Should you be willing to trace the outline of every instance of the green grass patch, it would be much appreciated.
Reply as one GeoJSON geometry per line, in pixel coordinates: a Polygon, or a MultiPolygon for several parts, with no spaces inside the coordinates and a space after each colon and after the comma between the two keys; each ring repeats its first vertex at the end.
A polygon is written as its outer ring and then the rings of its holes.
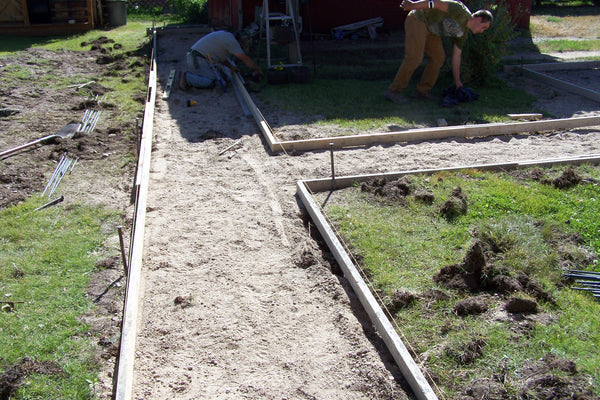
{"type": "Polygon", "coordinates": [[[543,52],[557,52],[580,51],[596,51],[600,50],[600,39],[577,40],[565,39],[551,39],[547,40],[542,40],[537,43],[537,47],[543,52]]]}
{"type": "MultiPolygon", "coordinates": [[[[444,118],[450,125],[459,125],[508,121],[507,113],[531,112],[531,104],[535,101],[534,97],[521,90],[503,86],[501,82],[476,90],[480,95],[479,100],[469,103],[462,103],[459,112],[454,108],[443,107],[438,102],[416,99],[405,105],[393,104],[384,98],[383,93],[391,82],[383,79],[375,81],[319,79],[305,84],[267,85],[259,95],[264,102],[288,110],[310,115],[321,115],[325,118],[315,124],[334,124],[347,128],[362,129],[385,129],[396,126],[403,127],[411,127],[415,125],[435,126],[437,119],[444,118]]],[[[438,86],[442,88],[448,87],[449,83],[442,79],[438,86]]],[[[442,89],[436,88],[435,93],[442,98],[442,89]]],[[[413,85],[408,91],[414,90],[413,85]]]]}
{"type": "Polygon", "coordinates": [[[16,206],[0,210],[0,293],[3,301],[15,302],[13,307],[6,302],[0,316],[0,367],[2,371],[27,358],[38,365],[50,363],[55,366],[50,373],[41,373],[39,368],[26,377],[24,384],[11,399],[91,399],[93,395],[90,383],[95,381],[98,370],[94,352],[98,338],[93,335],[81,317],[94,307],[91,298],[87,296],[87,288],[99,258],[104,253],[103,244],[109,229],[117,224],[117,215],[101,208],[92,208],[78,205],[60,206],[34,211],[46,200],[38,196],[16,206]]]}
{"type": "Polygon", "coordinates": [[[373,286],[388,307],[397,293],[411,293],[416,299],[408,305],[392,309],[398,329],[417,353],[427,355],[427,371],[448,398],[457,398],[476,382],[504,375],[491,390],[497,394],[499,389],[514,395],[539,388],[525,388],[519,373],[549,356],[574,361],[580,374],[574,375],[553,369],[552,373],[576,387],[591,378],[596,395],[600,394],[600,320],[599,305],[589,293],[572,290],[562,277],[563,269],[600,270],[594,255],[600,253],[600,227],[597,216],[600,212],[600,171],[599,167],[575,166],[576,176],[585,178],[572,187],[560,188],[554,183],[569,167],[549,169],[528,169],[512,173],[475,170],[435,173],[431,175],[411,175],[408,179],[411,194],[395,202],[358,187],[344,190],[329,199],[325,211],[369,278],[373,286]],[[502,276],[528,283],[519,290],[502,292],[482,289],[472,292],[448,286],[433,278],[443,267],[462,264],[475,242],[480,243],[487,257],[486,279],[502,276]],[[538,313],[511,318],[504,310],[504,304],[510,296],[537,301],[538,313]],[[466,212],[453,218],[442,215],[439,211],[458,186],[468,199],[466,212]],[[487,299],[488,310],[480,314],[459,315],[454,308],[458,301],[479,295],[487,299]],[[435,200],[431,204],[412,196],[417,190],[429,192],[435,200]]]}

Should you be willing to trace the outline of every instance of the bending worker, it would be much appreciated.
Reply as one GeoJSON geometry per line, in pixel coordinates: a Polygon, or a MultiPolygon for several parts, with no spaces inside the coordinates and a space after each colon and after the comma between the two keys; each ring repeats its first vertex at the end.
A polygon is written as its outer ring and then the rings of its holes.
{"type": "Polygon", "coordinates": [[[487,10],[480,10],[473,13],[463,4],[458,1],[448,0],[403,0],[400,6],[406,11],[410,11],[405,20],[405,57],[393,81],[384,95],[389,101],[396,103],[403,103],[408,101],[402,92],[407,87],[414,72],[421,63],[425,53],[429,58],[421,79],[416,88],[415,96],[430,99],[434,98],[430,93],[438,78],[439,72],[445,61],[445,54],[442,43],[441,36],[449,37],[453,45],[452,60],[452,73],[456,87],[460,89],[463,85],[460,76],[461,56],[463,46],[470,30],[473,34],[482,33],[492,25],[493,19],[492,13],[487,10]]]}
{"type": "Polygon", "coordinates": [[[222,30],[209,33],[204,36],[195,43],[187,54],[187,68],[195,72],[184,71],[181,75],[179,85],[183,89],[190,87],[205,88],[214,86],[215,80],[220,79],[218,66],[223,65],[228,67],[233,71],[239,71],[228,59],[232,55],[253,71],[252,78],[256,80],[262,79],[263,75],[261,69],[247,54],[249,47],[249,41],[238,34],[235,35],[227,31],[222,30]]]}

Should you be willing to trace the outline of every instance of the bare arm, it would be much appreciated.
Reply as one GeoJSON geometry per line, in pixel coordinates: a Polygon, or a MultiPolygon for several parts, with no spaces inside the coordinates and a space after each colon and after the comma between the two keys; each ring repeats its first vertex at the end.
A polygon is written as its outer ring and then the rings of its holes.
{"type": "MultiPolygon", "coordinates": [[[[420,9],[426,9],[430,8],[428,0],[419,0],[415,1],[409,0],[403,0],[400,6],[403,10],[408,11],[420,9]]],[[[447,3],[442,0],[433,0],[434,9],[435,8],[445,12],[449,9],[447,3]]]]}
{"type": "Polygon", "coordinates": [[[460,74],[461,60],[462,50],[455,45],[453,46],[452,61],[452,72],[456,87],[459,88],[463,87],[462,80],[461,82],[460,74]]]}
{"type": "Polygon", "coordinates": [[[262,72],[259,66],[253,61],[251,57],[250,57],[244,53],[238,53],[234,55],[248,67],[253,70],[256,74],[262,75],[262,72]]]}

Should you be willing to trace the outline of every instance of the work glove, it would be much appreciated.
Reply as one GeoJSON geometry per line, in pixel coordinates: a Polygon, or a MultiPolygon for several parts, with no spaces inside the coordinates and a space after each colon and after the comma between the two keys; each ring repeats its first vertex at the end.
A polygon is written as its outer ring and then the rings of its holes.
{"type": "Polygon", "coordinates": [[[252,73],[251,78],[252,81],[257,82],[261,81],[264,77],[265,76],[261,73],[263,72],[256,72],[256,71],[252,73]]]}

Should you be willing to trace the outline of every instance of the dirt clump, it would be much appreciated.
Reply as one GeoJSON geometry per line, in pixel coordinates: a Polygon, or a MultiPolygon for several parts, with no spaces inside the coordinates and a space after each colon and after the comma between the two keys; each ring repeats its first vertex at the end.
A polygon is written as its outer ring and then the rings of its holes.
{"type": "Polygon", "coordinates": [[[552,185],[557,188],[561,189],[565,189],[574,186],[578,184],[582,181],[582,177],[571,167],[563,172],[561,176],[552,180],[552,185]]]}
{"type": "Polygon", "coordinates": [[[448,220],[452,220],[458,217],[467,213],[467,198],[465,194],[460,187],[456,187],[452,192],[450,196],[444,203],[441,207],[439,212],[442,216],[448,220]]]}
{"type": "Polygon", "coordinates": [[[447,346],[445,350],[446,354],[456,360],[458,364],[463,365],[472,364],[475,360],[483,355],[483,350],[487,344],[484,338],[475,338],[468,342],[460,344],[456,346],[447,346]]]}
{"type": "Polygon", "coordinates": [[[507,312],[514,313],[535,313],[538,311],[538,307],[537,303],[533,300],[524,298],[512,297],[505,303],[504,308],[507,312]]]}
{"type": "Polygon", "coordinates": [[[390,203],[395,203],[396,205],[403,204],[406,202],[405,198],[413,191],[410,179],[406,177],[402,177],[389,183],[385,178],[376,178],[361,184],[361,191],[374,194],[380,196],[390,203]]]}
{"type": "Polygon", "coordinates": [[[544,184],[552,186],[559,189],[566,189],[581,184],[589,183],[592,184],[597,184],[597,180],[591,177],[584,177],[579,174],[574,167],[571,166],[563,171],[559,176],[555,177],[549,176],[549,173],[545,170],[541,168],[535,168],[522,170],[516,169],[509,174],[520,179],[529,179],[540,182],[544,184]]]}
{"type": "Polygon", "coordinates": [[[8,366],[0,377],[0,400],[9,400],[22,385],[27,377],[33,374],[38,374],[64,376],[67,375],[60,367],[57,363],[50,361],[34,361],[28,357],[25,357],[19,362],[8,366]]]}
{"type": "Polygon", "coordinates": [[[388,302],[387,301],[386,307],[390,312],[390,313],[394,314],[401,309],[408,307],[415,302],[419,298],[416,294],[404,291],[396,290],[392,295],[388,302]]]}
{"type": "Polygon", "coordinates": [[[549,354],[547,356],[525,367],[521,370],[521,376],[524,378],[520,384],[520,397],[525,398],[554,399],[569,399],[588,400],[597,399],[590,390],[588,382],[584,377],[577,375],[577,368],[573,361],[566,359],[561,359],[553,355],[549,354]]]}
{"type": "Polygon", "coordinates": [[[470,297],[456,302],[453,308],[453,312],[460,316],[479,314],[486,312],[488,309],[488,300],[483,296],[478,296],[476,297],[470,297]]]}
{"type": "Polygon", "coordinates": [[[433,277],[434,282],[439,283],[451,288],[475,292],[481,289],[483,279],[482,272],[487,262],[481,243],[477,241],[472,246],[463,260],[460,264],[449,265],[441,268],[440,272],[433,277]]]}

